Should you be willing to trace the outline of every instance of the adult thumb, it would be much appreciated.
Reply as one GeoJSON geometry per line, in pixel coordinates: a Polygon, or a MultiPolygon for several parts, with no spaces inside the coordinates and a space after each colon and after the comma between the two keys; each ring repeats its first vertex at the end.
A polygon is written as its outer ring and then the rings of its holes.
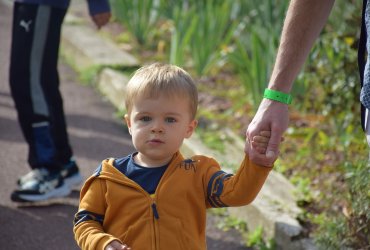
{"type": "Polygon", "coordinates": [[[272,129],[271,134],[271,135],[266,151],[266,157],[270,159],[277,158],[277,157],[279,150],[279,145],[281,141],[281,133],[275,132],[272,129]]]}

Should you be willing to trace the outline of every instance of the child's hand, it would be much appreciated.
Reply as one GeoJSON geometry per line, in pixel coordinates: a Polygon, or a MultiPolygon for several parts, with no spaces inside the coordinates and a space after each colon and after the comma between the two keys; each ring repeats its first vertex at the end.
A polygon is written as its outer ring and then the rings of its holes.
{"type": "Polygon", "coordinates": [[[119,241],[115,240],[111,242],[105,247],[105,249],[103,250],[131,250],[131,248],[124,244],[121,244],[119,241]]]}
{"type": "MultiPolygon", "coordinates": [[[[265,160],[266,164],[261,164],[266,166],[270,166],[272,165],[267,163],[272,161],[270,160],[272,159],[267,159],[266,155],[265,155],[269,141],[271,136],[271,132],[269,131],[261,131],[259,135],[254,136],[251,141],[246,140],[245,152],[248,152],[250,159],[254,162],[255,159],[253,157],[257,155],[258,157],[259,162],[265,160]]],[[[276,155],[276,157],[274,161],[273,162],[277,159],[278,155],[276,155]]],[[[283,142],[284,138],[282,138],[283,142]]]]}
{"type": "Polygon", "coordinates": [[[251,144],[252,146],[257,152],[261,154],[265,154],[267,149],[268,143],[271,136],[271,132],[269,131],[262,131],[261,130],[260,135],[253,136],[251,144]]]}

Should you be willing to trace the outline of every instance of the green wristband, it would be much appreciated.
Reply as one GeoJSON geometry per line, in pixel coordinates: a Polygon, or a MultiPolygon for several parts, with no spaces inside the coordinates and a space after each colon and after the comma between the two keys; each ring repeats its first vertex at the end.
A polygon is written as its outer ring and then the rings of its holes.
{"type": "Polygon", "coordinates": [[[264,92],[264,96],[262,97],[269,99],[283,103],[287,104],[291,104],[292,100],[292,96],[289,94],[288,94],[278,91],[266,88],[264,92]]]}

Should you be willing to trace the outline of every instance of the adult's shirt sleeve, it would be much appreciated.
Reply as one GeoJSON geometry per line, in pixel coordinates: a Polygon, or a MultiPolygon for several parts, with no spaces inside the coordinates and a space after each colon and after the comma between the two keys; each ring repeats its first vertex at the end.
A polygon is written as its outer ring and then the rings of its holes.
{"type": "Polygon", "coordinates": [[[103,13],[112,11],[110,9],[109,1],[107,0],[87,0],[88,2],[88,6],[90,15],[93,16],[93,15],[103,13]]]}

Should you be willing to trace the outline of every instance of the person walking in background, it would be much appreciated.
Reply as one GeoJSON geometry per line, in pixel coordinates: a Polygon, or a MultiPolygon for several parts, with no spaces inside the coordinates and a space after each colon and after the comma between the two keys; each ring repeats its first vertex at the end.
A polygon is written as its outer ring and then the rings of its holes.
{"type": "MultiPolygon", "coordinates": [[[[267,91],[272,90],[282,96],[289,96],[293,83],[301,69],[316,39],[327,21],[335,0],[291,0],[289,6],[281,35],[281,39],[275,63],[270,80],[267,91]]],[[[288,107],[286,103],[279,101],[264,98],[260,104],[257,112],[247,130],[247,137],[252,138],[261,131],[271,131],[271,136],[265,158],[261,158],[255,161],[260,163],[266,163],[273,162],[276,158],[281,137],[287,128],[289,120],[288,107]]],[[[370,126],[368,122],[368,111],[370,107],[370,59],[368,56],[365,64],[366,45],[368,53],[370,50],[370,41],[367,35],[370,31],[370,0],[363,0],[362,23],[358,57],[361,82],[362,87],[360,96],[361,104],[361,118],[362,126],[366,134],[368,143],[370,146],[370,126]]]]}
{"type": "MultiPolygon", "coordinates": [[[[78,167],[73,157],[73,153],[68,138],[62,98],[59,88],[58,57],[62,24],[69,5],[69,0],[16,0],[14,4],[12,36],[10,60],[9,79],[11,92],[16,108],[21,129],[27,143],[29,151],[28,156],[28,162],[32,170],[17,180],[18,187],[11,195],[11,200],[19,202],[32,201],[40,201],[55,197],[67,196],[70,192],[72,185],[79,184],[82,180],[78,167]]],[[[99,29],[109,21],[111,15],[108,0],[88,0],[89,11],[92,19],[99,29]]]]}
{"type": "Polygon", "coordinates": [[[194,82],[187,72],[177,66],[157,63],[139,68],[130,80],[126,88],[126,111],[125,120],[132,138],[133,144],[137,152],[121,158],[106,159],[96,171],[85,183],[81,191],[79,208],[74,221],[74,232],[77,243],[83,250],[94,249],[116,250],[121,249],[206,249],[206,209],[213,207],[238,206],[246,205],[253,201],[262,187],[273,166],[256,165],[248,153],[254,150],[250,146],[250,142],[260,154],[264,154],[268,143],[270,132],[263,131],[249,142],[246,141],[244,159],[235,175],[225,173],[214,159],[201,155],[185,159],[179,151],[184,139],[191,137],[197,125],[196,115],[198,103],[198,93],[194,82]]]}

